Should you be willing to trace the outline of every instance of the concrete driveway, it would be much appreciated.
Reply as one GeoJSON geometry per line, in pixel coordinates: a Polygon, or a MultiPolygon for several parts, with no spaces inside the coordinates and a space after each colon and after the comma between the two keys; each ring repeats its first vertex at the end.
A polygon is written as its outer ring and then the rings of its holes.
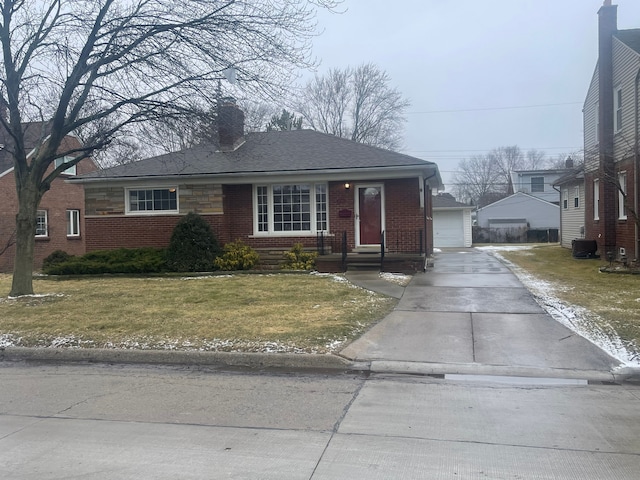
{"type": "Polygon", "coordinates": [[[529,292],[509,269],[494,257],[480,250],[466,249],[440,252],[436,255],[434,267],[427,272],[415,275],[405,290],[395,310],[367,333],[344,349],[340,354],[352,360],[376,362],[393,362],[397,371],[398,362],[405,362],[405,368],[427,370],[437,373],[472,373],[512,375],[522,374],[573,378],[578,377],[593,377],[596,372],[609,372],[620,363],[594,345],[557,322],[540,307],[529,292]]]}

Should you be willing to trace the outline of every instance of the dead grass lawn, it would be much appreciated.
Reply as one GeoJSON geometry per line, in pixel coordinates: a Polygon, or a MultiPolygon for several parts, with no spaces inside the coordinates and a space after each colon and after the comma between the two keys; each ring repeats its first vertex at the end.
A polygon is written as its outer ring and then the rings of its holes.
{"type": "Polygon", "coordinates": [[[544,246],[522,251],[500,251],[501,255],[536,277],[552,283],[556,286],[555,294],[558,298],[571,304],[583,307],[598,315],[605,326],[610,325],[624,341],[640,347],[640,275],[601,273],[598,268],[608,263],[600,259],[590,259],[580,260],[572,258],[570,250],[557,246],[544,246]]]}
{"type": "MultiPolygon", "coordinates": [[[[33,287],[39,296],[13,299],[0,295],[0,344],[91,347],[196,349],[230,351],[292,351],[325,352],[356,337],[370,325],[384,316],[395,306],[396,300],[357,288],[337,277],[313,275],[239,275],[187,278],[168,277],[146,278],[87,278],[56,281],[36,280],[33,287]]],[[[0,275],[0,292],[5,293],[10,290],[10,275],[0,275]]]]}

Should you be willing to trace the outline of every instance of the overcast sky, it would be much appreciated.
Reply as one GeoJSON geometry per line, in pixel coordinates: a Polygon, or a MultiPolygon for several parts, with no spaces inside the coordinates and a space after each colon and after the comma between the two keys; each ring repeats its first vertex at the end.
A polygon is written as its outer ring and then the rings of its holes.
{"type": "MultiPolygon", "coordinates": [[[[582,106],[597,59],[597,13],[604,0],[393,0],[345,0],[342,14],[321,13],[318,19],[325,32],[314,40],[314,54],[322,62],[317,72],[322,74],[331,68],[342,68],[372,61],[389,74],[394,85],[411,101],[404,133],[404,153],[436,162],[446,184],[461,159],[501,146],[517,145],[525,151],[532,148],[543,150],[551,156],[582,149],[582,106]]],[[[640,28],[640,0],[613,0],[618,6],[618,25],[619,29],[640,28]]]]}

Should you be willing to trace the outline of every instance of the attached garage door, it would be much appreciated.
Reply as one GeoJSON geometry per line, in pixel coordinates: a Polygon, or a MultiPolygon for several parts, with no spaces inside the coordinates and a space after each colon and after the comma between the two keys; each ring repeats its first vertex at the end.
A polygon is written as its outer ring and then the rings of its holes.
{"type": "Polygon", "coordinates": [[[434,211],[433,217],[434,227],[434,247],[464,247],[464,230],[463,211],[458,210],[456,211],[434,211]]]}

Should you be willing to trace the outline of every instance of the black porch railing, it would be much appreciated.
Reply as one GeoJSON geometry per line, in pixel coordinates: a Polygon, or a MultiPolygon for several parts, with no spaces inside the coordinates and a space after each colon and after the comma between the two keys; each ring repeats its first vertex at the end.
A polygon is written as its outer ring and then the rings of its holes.
{"type": "MultiPolygon", "coordinates": [[[[418,254],[422,256],[425,252],[424,241],[424,232],[421,228],[417,230],[386,230],[381,232],[380,241],[382,255],[392,253],[418,254]]],[[[343,230],[342,234],[328,235],[323,232],[318,232],[316,240],[317,251],[319,255],[336,254],[346,255],[349,249],[347,238],[347,232],[343,230]]]]}

